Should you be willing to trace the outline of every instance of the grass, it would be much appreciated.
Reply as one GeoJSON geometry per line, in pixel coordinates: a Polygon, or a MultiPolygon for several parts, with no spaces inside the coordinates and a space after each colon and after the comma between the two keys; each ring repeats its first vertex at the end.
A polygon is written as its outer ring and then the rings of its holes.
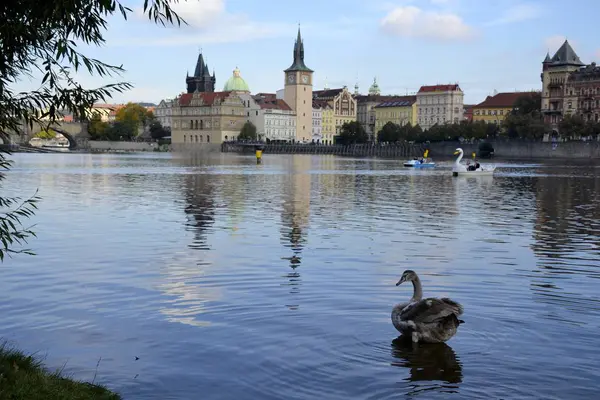
{"type": "Polygon", "coordinates": [[[40,361],[19,351],[0,343],[0,399],[13,400],[73,400],[77,399],[120,400],[120,396],[99,385],[77,381],[61,375],[61,370],[53,373],[45,369],[40,361]]]}

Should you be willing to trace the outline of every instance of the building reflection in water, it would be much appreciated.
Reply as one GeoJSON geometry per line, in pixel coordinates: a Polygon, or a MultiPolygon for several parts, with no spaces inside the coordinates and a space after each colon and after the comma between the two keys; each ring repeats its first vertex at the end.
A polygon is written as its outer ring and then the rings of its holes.
{"type": "Polygon", "coordinates": [[[218,286],[202,284],[206,274],[213,266],[211,255],[212,251],[208,239],[215,222],[215,175],[205,173],[201,160],[188,158],[180,161],[193,169],[189,173],[182,174],[180,179],[183,199],[183,210],[187,219],[185,225],[187,231],[193,232],[192,242],[187,247],[193,251],[184,251],[176,254],[176,258],[166,263],[162,269],[163,277],[159,289],[171,298],[165,302],[168,306],[162,308],[160,312],[167,316],[167,320],[195,326],[208,326],[210,321],[203,321],[198,316],[206,311],[207,303],[220,299],[222,294],[218,286]]]}
{"type": "Polygon", "coordinates": [[[391,362],[391,365],[408,369],[409,371],[408,381],[413,382],[413,390],[406,395],[413,395],[423,392],[459,393],[459,385],[463,380],[462,365],[452,348],[445,343],[413,345],[408,339],[398,337],[392,341],[392,356],[400,361],[391,362]]]}
{"type": "MultiPolygon", "coordinates": [[[[299,155],[290,156],[290,172],[283,185],[283,200],[281,217],[282,221],[281,228],[281,242],[285,247],[290,249],[291,253],[289,257],[283,258],[289,261],[289,267],[292,269],[284,276],[287,280],[287,284],[290,288],[290,294],[294,295],[299,293],[299,288],[301,284],[301,276],[298,270],[301,263],[303,247],[306,241],[307,230],[309,225],[310,199],[311,193],[311,175],[308,173],[311,165],[311,156],[299,155]]],[[[293,309],[297,309],[299,304],[289,304],[288,308],[293,309]]]]}
{"type": "Polygon", "coordinates": [[[544,317],[554,320],[568,322],[578,325],[585,324],[588,316],[600,313],[600,299],[597,292],[598,279],[600,279],[600,239],[598,235],[600,228],[600,179],[596,176],[543,176],[537,178],[535,187],[536,201],[536,216],[534,224],[532,249],[537,259],[536,267],[531,274],[531,288],[535,300],[550,305],[544,317]]]}

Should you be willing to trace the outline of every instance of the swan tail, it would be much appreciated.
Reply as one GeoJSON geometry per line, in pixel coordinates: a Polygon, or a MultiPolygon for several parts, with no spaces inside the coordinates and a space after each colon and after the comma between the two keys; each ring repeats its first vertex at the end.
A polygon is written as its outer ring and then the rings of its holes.
{"type": "Polygon", "coordinates": [[[463,324],[466,322],[464,320],[458,319],[459,326],[461,324],[463,324]]]}

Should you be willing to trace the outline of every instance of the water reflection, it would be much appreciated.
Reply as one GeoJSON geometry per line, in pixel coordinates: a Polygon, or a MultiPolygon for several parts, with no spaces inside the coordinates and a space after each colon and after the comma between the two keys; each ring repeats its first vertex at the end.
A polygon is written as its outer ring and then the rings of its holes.
{"type": "Polygon", "coordinates": [[[458,393],[459,385],[463,380],[462,365],[452,348],[445,343],[431,344],[414,344],[406,338],[400,336],[392,341],[392,356],[400,360],[390,363],[394,366],[406,368],[409,370],[409,376],[405,379],[410,382],[415,382],[412,386],[412,390],[407,394],[415,394],[420,392],[431,391],[450,393],[458,393]]]}
{"type": "MultiPolygon", "coordinates": [[[[292,254],[288,257],[284,257],[289,263],[291,270],[284,277],[288,280],[286,284],[290,286],[290,294],[294,295],[299,293],[299,287],[301,283],[301,279],[300,272],[296,269],[300,266],[302,258],[302,251],[305,244],[309,222],[311,183],[311,175],[307,173],[310,166],[310,157],[304,156],[290,158],[290,167],[291,170],[284,184],[283,191],[283,200],[281,216],[282,223],[280,230],[282,243],[285,247],[290,249],[292,254]]],[[[293,310],[298,309],[299,304],[290,304],[286,306],[293,310]]]]}

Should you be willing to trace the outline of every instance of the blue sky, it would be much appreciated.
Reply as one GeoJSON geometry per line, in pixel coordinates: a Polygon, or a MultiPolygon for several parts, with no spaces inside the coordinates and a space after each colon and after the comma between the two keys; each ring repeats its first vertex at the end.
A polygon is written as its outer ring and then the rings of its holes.
{"type": "MultiPolygon", "coordinates": [[[[140,101],[158,102],[163,98],[172,97],[185,90],[185,71],[193,72],[199,50],[203,49],[209,67],[217,72],[217,90],[221,90],[235,67],[239,67],[252,92],[273,92],[283,87],[283,70],[291,64],[294,39],[300,22],[305,45],[305,63],[314,70],[314,90],[323,89],[326,79],[330,87],[354,86],[357,81],[361,92],[366,92],[375,75],[384,94],[403,94],[417,91],[420,85],[458,82],[465,92],[465,103],[478,103],[495,90],[502,91],[540,89],[541,62],[548,50],[553,54],[567,37],[584,63],[600,60],[600,41],[594,39],[595,18],[600,12],[600,3],[593,0],[576,0],[567,4],[557,0],[522,1],[518,0],[408,0],[386,1],[331,0],[325,1],[304,0],[300,2],[264,0],[181,0],[174,7],[190,26],[164,28],[135,13],[126,22],[119,16],[110,17],[106,45],[100,48],[81,48],[88,55],[113,64],[122,64],[127,71],[122,77],[103,78],[81,74],[77,76],[84,85],[97,86],[119,80],[131,81],[136,87],[127,93],[114,95],[113,102],[140,101]]],[[[143,0],[128,0],[123,3],[137,9],[143,4],[143,0]]],[[[30,89],[37,86],[35,82],[23,81],[17,89],[30,89]]]]}

